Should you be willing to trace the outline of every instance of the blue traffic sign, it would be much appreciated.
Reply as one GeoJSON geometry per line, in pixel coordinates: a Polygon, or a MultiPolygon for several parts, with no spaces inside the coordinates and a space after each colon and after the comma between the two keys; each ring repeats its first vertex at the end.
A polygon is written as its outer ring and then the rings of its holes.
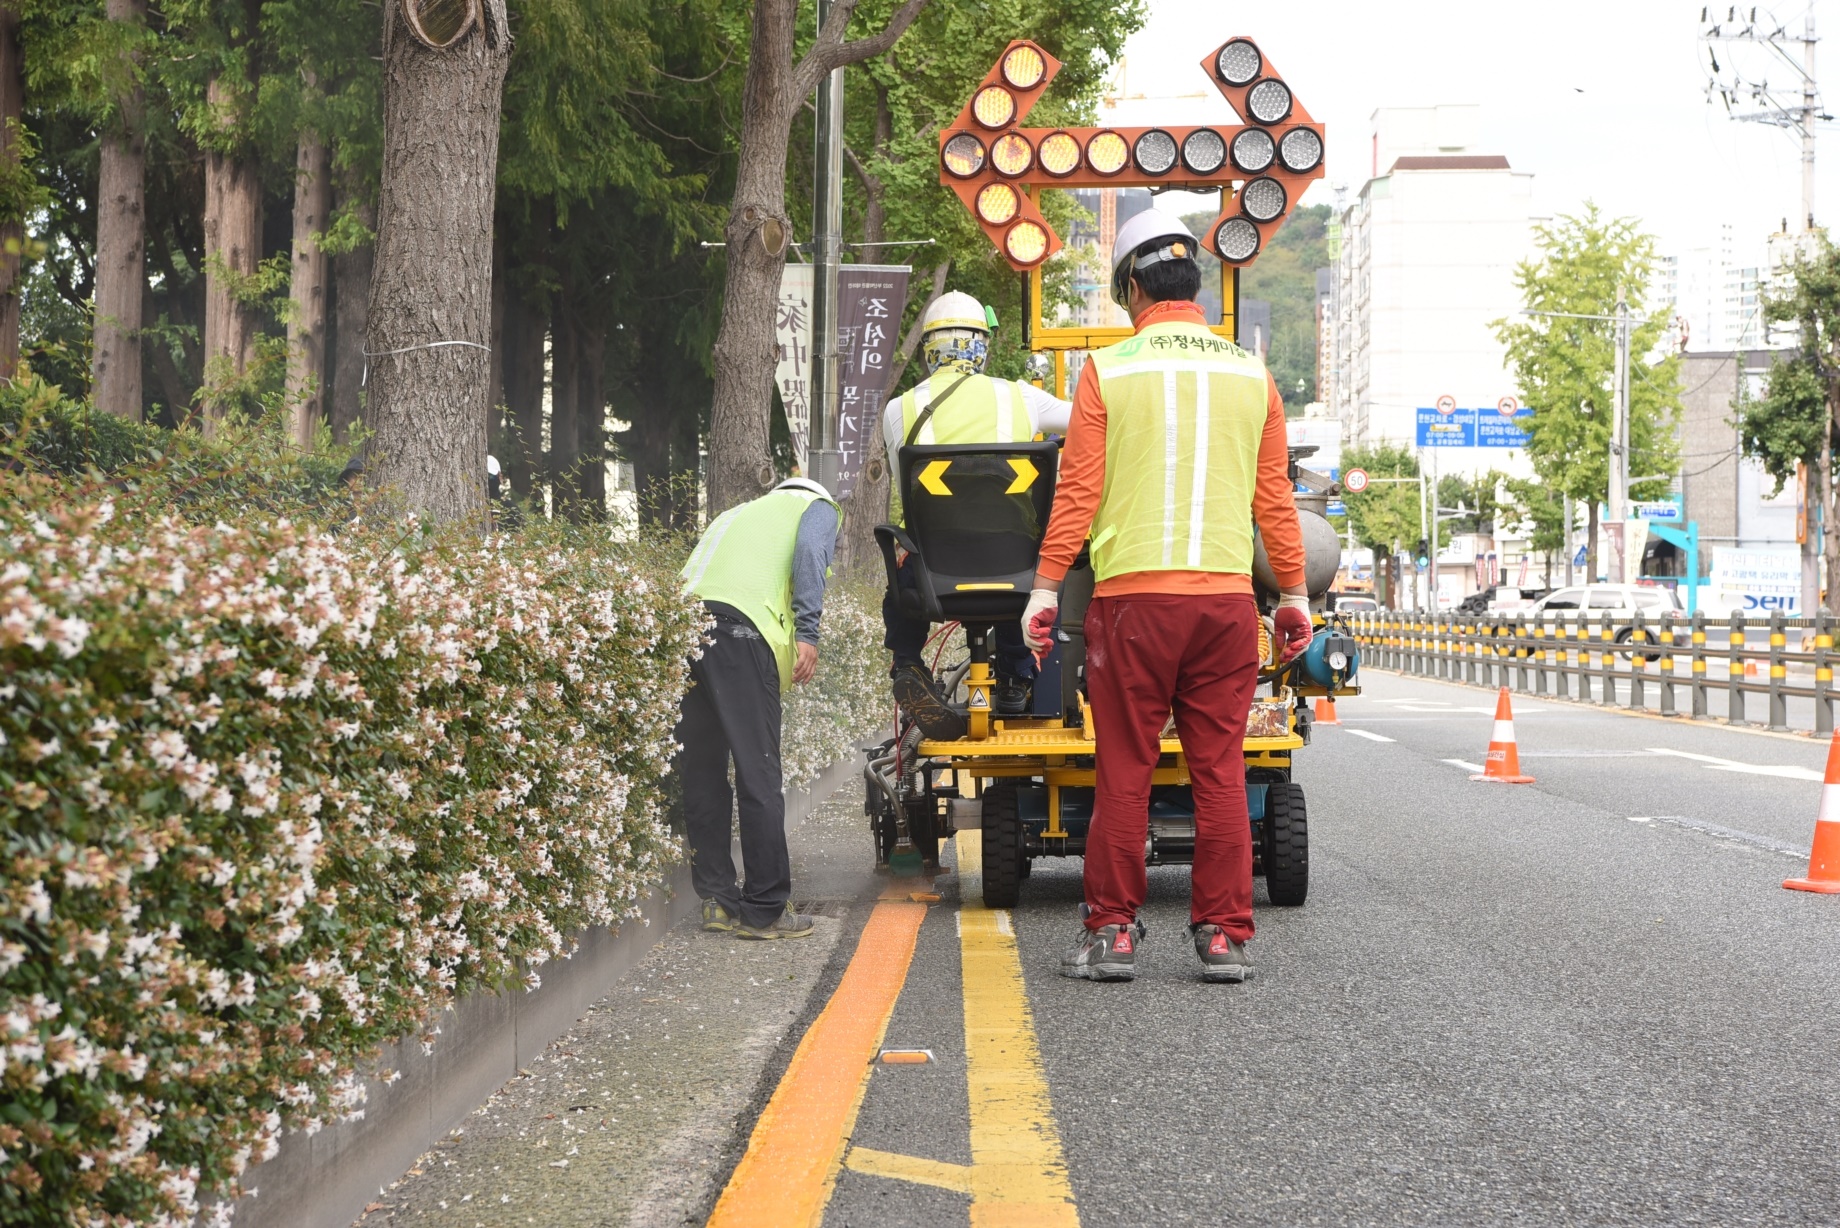
{"type": "Polygon", "coordinates": [[[1493,408],[1457,408],[1447,415],[1436,408],[1420,408],[1416,411],[1417,429],[1416,442],[1418,447],[1455,447],[1524,448],[1530,443],[1524,425],[1532,416],[1532,409],[1517,408],[1511,417],[1493,408]]]}

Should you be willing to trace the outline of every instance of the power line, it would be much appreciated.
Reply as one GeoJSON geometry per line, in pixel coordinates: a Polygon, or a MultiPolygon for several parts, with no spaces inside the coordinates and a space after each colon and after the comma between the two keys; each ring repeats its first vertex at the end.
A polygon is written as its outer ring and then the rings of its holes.
{"type": "Polygon", "coordinates": [[[1708,62],[1707,102],[1721,101],[1731,119],[1777,126],[1800,138],[1802,165],[1802,204],[1799,231],[1813,230],[1815,145],[1817,124],[1834,118],[1822,111],[1815,69],[1815,26],[1812,5],[1804,18],[1801,35],[1794,35],[1766,9],[1760,23],[1758,7],[1728,6],[1725,18],[1716,17],[1714,6],[1702,7],[1700,37],[1706,47],[1708,62]],[[1768,52],[1766,58],[1780,73],[1785,67],[1791,75],[1788,91],[1771,85],[1766,74],[1743,72],[1729,50],[1741,44],[1768,52]],[[1729,63],[1721,64],[1717,54],[1720,43],[1727,47],[1729,63]],[[1733,110],[1747,104],[1759,108],[1743,114],[1733,110]],[[1800,45],[1800,61],[1789,48],[1800,45]]]}

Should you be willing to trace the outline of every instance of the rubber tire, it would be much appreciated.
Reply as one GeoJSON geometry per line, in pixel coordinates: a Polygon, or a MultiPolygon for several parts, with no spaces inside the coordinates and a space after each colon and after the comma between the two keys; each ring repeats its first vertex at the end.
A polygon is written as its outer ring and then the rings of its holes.
{"type": "Polygon", "coordinates": [[[1262,826],[1262,858],[1269,898],[1274,906],[1294,907],[1304,905],[1308,889],[1308,836],[1306,803],[1302,786],[1292,782],[1272,783],[1267,790],[1265,817],[1262,826]]]}
{"type": "Polygon", "coordinates": [[[1025,857],[1023,850],[1023,828],[1019,814],[1017,787],[1014,783],[998,783],[985,788],[982,800],[982,863],[983,893],[986,906],[992,908],[1013,908],[1018,904],[1025,857]]]}
{"type": "Polygon", "coordinates": [[[1651,664],[1659,661],[1663,655],[1659,647],[1660,642],[1657,633],[1644,627],[1643,634],[1646,638],[1639,642],[1644,645],[1653,644],[1657,647],[1637,652],[1635,637],[1635,628],[1631,626],[1622,629],[1616,633],[1614,640],[1618,651],[1628,660],[1640,655],[1646,663],[1651,664]]]}

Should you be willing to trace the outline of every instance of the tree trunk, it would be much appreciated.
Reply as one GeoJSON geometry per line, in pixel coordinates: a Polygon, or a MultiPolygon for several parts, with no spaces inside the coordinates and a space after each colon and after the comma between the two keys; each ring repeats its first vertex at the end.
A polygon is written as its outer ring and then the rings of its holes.
{"type": "Polygon", "coordinates": [[[558,302],[551,321],[550,350],[550,441],[546,468],[551,487],[552,514],[574,520],[579,516],[580,439],[577,410],[580,385],[577,332],[566,296],[558,302]]]}
{"type": "Polygon", "coordinates": [[[255,310],[243,300],[247,280],[255,275],[261,254],[262,210],[259,162],[243,149],[236,129],[245,122],[231,89],[214,77],[206,90],[211,107],[228,117],[217,147],[205,150],[205,314],[203,334],[204,382],[201,394],[207,428],[243,402],[244,383],[259,333],[255,310]]]}
{"type": "Polygon", "coordinates": [[[1587,545],[1586,574],[1582,583],[1589,584],[1596,583],[1599,548],[1599,535],[1598,502],[1593,498],[1588,500],[1587,515],[1587,545]]]}
{"type": "MultiPolygon", "coordinates": [[[[18,166],[23,132],[24,91],[23,54],[20,35],[22,0],[0,0],[0,166],[9,171],[18,166]]],[[[0,380],[12,379],[20,355],[20,278],[24,237],[23,217],[12,217],[0,223],[0,380]]],[[[6,202],[10,212],[21,210],[23,201],[6,202]]]]}
{"type": "MultiPolygon", "coordinates": [[[[348,439],[352,427],[362,421],[366,364],[365,356],[368,306],[374,259],[374,244],[368,243],[333,258],[334,300],[334,329],[329,392],[325,403],[335,440],[342,443],[348,439]]],[[[355,173],[349,171],[341,177],[339,208],[355,217],[365,228],[374,230],[376,222],[375,204],[355,173]]]]}
{"type": "Polygon", "coordinates": [[[319,242],[329,221],[331,198],[328,150],[315,133],[304,131],[298,137],[293,227],[288,344],[287,398],[290,409],[293,440],[303,450],[310,450],[317,425],[326,417],[326,356],[328,260],[319,242]]]}
{"type": "Polygon", "coordinates": [[[798,0],[755,0],[750,50],[745,81],[735,189],[726,228],[724,299],[719,332],[714,348],[715,378],[709,448],[708,510],[712,515],[761,493],[776,480],[767,445],[775,353],[774,315],[785,252],[770,252],[760,236],[763,225],[774,219],[786,228],[785,173],[792,120],[802,101],[832,69],[880,55],[898,38],[928,0],[906,0],[877,36],[845,44],[841,37],[856,6],[854,0],[835,0],[829,19],[805,56],[795,62],[793,52],[798,0]]]}
{"type": "Polygon", "coordinates": [[[544,460],[542,437],[543,397],[545,381],[544,350],[548,321],[540,310],[530,307],[513,295],[507,303],[501,338],[504,375],[504,394],[510,438],[502,461],[512,489],[519,498],[529,498],[539,482],[544,460]]]}
{"type": "Polygon", "coordinates": [[[401,0],[384,0],[384,141],[376,260],[369,306],[369,421],[375,427],[371,465],[380,483],[397,489],[409,509],[442,521],[484,516],[493,210],[502,89],[510,52],[505,0],[484,0],[484,26],[469,29],[445,50],[435,50],[411,30],[401,0]]]}
{"type": "Polygon", "coordinates": [[[601,329],[583,326],[577,330],[575,407],[577,431],[579,475],[576,485],[579,492],[579,517],[584,522],[601,522],[607,519],[606,449],[605,444],[606,398],[604,389],[605,335],[601,329]]]}
{"type": "MultiPolygon", "coordinates": [[[[143,412],[143,371],[139,333],[145,289],[145,181],[144,92],[138,79],[139,64],[131,56],[122,66],[128,83],[116,100],[117,115],[101,134],[98,191],[95,293],[92,353],[92,399],[97,408],[117,416],[139,420],[143,412]]],[[[107,0],[105,16],[137,33],[146,21],[146,0],[107,0]]]]}

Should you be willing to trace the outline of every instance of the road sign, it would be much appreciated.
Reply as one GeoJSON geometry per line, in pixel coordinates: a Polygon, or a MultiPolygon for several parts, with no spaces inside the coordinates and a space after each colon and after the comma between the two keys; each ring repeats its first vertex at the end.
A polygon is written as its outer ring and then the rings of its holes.
{"type": "Polygon", "coordinates": [[[1235,36],[1201,61],[1205,73],[1245,123],[1105,128],[1025,128],[1019,127],[1062,65],[1032,40],[1013,40],[952,123],[939,129],[940,182],[953,190],[1003,257],[1018,271],[1032,271],[1063,245],[1041,213],[1034,196],[1042,188],[1109,188],[1123,186],[1221,191],[1223,210],[1202,236],[1202,243],[1234,268],[1248,266],[1271,240],[1311,181],[1324,177],[1324,127],[1311,117],[1264,53],[1249,39],[1235,36]]]}
{"type": "Polygon", "coordinates": [[[1523,407],[1518,408],[1513,418],[1505,418],[1495,414],[1485,414],[1474,408],[1443,407],[1450,398],[1440,398],[1438,407],[1417,409],[1417,447],[1525,448],[1530,441],[1521,424],[1532,418],[1532,411],[1523,407]]]}
{"type": "Polygon", "coordinates": [[[1436,412],[1447,417],[1456,413],[1458,408],[1455,398],[1449,395],[1442,395],[1437,398],[1435,404],[1436,412]]]}
{"type": "Polygon", "coordinates": [[[1325,507],[1325,514],[1329,516],[1344,516],[1348,513],[1344,502],[1338,500],[1327,503],[1325,507]]]}
{"type": "Polygon", "coordinates": [[[1516,398],[1512,396],[1504,396],[1497,402],[1497,411],[1504,418],[1513,419],[1517,414],[1520,407],[1516,398]]]}
{"type": "Polygon", "coordinates": [[[1367,489],[1369,482],[1369,476],[1366,471],[1360,468],[1351,468],[1342,478],[1342,484],[1349,493],[1359,494],[1367,489]]]}
{"type": "Polygon", "coordinates": [[[1649,521],[1678,522],[1684,519],[1683,509],[1679,500],[1663,500],[1659,501],[1631,501],[1631,518],[1649,521]]]}
{"type": "Polygon", "coordinates": [[[1573,562],[1574,567],[1581,567],[1586,564],[1588,555],[1588,545],[1580,545],[1574,557],[1573,562]]]}

